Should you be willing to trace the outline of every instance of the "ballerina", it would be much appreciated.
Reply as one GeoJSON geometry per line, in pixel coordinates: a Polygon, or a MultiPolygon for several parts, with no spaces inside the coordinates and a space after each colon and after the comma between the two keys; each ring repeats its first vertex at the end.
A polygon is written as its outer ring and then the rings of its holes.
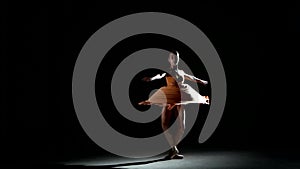
{"type": "Polygon", "coordinates": [[[153,77],[144,77],[142,80],[149,82],[158,79],[166,78],[167,86],[162,87],[158,90],[147,100],[140,102],[139,105],[150,105],[155,104],[163,107],[161,115],[162,128],[164,132],[166,138],[171,148],[170,149],[169,154],[165,157],[168,159],[181,159],[185,157],[180,154],[177,146],[181,139],[184,133],[185,125],[185,112],[184,105],[191,103],[205,104],[209,104],[209,97],[201,95],[189,85],[183,82],[184,80],[188,80],[199,83],[207,86],[208,82],[188,74],[178,68],[179,58],[179,52],[175,51],[169,54],[168,60],[170,64],[170,70],[167,75],[167,73],[158,74],[153,77]],[[175,134],[173,134],[167,130],[172,124],[172,117],[178,118],[178,127],[175,132],[175,134]]]}

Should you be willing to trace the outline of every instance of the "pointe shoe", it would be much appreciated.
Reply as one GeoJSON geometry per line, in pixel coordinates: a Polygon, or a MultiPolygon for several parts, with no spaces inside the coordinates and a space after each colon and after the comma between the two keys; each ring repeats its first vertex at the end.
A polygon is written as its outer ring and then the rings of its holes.
{"type": "Polygon", "coordinates": [[[175,151],[174,148],[171,148],[169,151],[168,155],[164,158],[167,159],[173,159],[171,157],[175,155],[175,154],[179,152],[176,152],[179,150],[175,151]]]}
{"type": "Polygon", "coordinates": [[[183,159],[185,157],[183,155],[179,154],[173,154],[175,155],[171,156],[171,159],[183,159]]]}
{"type": "Polygon", "coordinates": [[[169,160],[174,159],[182,159],[185,157],[183,155],[177,153],[173,154],[169,154],[164,158],[169,160]]]}
{"type": "Polygon", "coordinates": [[[169,154],[164,158],[167,159],[182,159],[183,157],[184,156],[177,153],[179,153],[179,149],[178,151],[177,147],[174,147],[169,150],[169,154]]]}

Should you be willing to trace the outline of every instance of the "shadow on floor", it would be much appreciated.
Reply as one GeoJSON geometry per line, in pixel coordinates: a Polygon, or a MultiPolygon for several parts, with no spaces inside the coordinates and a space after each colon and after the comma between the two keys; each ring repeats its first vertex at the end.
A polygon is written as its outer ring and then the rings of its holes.
{"type": "Polygon", "coordinates": [[[162,161],[166,161],[170,159],[161,158],[159,159],[150,160],[144,161],[133,162],[121,163],[116,164],[100,165],[93,165],[89,166],[81,165],[55,165],[49,166],[50,168],[53,167],[53,169],[60,168],[74,169],[89,168],[97,169],[108,168],[127,167],[126,166],[142,165],[149,164],[162,161]]]}

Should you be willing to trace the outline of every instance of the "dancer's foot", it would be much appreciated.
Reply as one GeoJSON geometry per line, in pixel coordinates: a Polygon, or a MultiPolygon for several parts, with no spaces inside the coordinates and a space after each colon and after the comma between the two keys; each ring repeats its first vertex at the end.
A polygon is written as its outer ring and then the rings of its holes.
{"type": "Polygon", "coordinates": [[[184,156],[179,154],[178,155],[179,151],[175,145],[174,147],[173,147],[169,150],[169,154],[164,158],[167,159],[182,159],[183,157],[184,156]]]}
{"type": "Polygon", "coordinates": [[[183,159],[185,157],[183,155],[179,154],[173,154],[175,155],[171,156],[171,159],[183,159]]]}
{"type": "Polygon", "coordinates": [[[182,159],[185,157],[182,155],[177,153],[175,154],[171,155],[173,154],[169,154],[164,158],[168,160],[175,159],[182,159]]]}
{"type": "Polygon", "coordinates": [[[179,152],[178,148],[176,147],[178,146],[173,146],[175,147],[172,147],[173,152],[175,153],[173,154],[178,154],[179,152]]]}
{"type": "Polygon", "coordinates": [[[176,150],[175,152],[173,146],[169,151],[167,157],[166,155],[165,159],[172,159],[170,158],[176,154],[176,150]]]}

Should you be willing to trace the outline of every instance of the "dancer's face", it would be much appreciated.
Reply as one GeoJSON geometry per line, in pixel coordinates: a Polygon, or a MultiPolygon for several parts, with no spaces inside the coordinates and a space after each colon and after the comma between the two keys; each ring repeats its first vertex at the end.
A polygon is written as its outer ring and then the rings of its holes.
{"type": "Polygon", "coordinates": [[[168,60],[171,66],[172,67],[178,65],[179,59],[179,57],[173,53],[170,53],[169,56],[168,60]]]}

